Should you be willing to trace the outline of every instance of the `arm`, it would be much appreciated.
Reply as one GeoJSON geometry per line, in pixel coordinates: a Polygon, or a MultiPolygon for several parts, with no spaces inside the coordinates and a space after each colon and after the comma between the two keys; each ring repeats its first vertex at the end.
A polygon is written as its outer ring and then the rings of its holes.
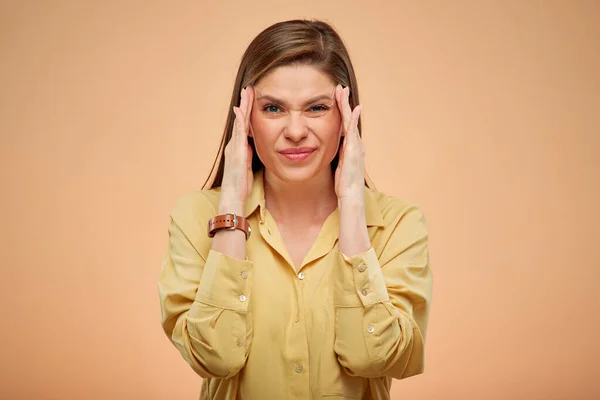
{"type": "MultiPolygon", "coordinates": [[[[336,338],[334,349],[341,364],[348,374],[369,377],[388,376],[399,379],[419,374],[424,371],[425,339],[431,300],[433,278],[429,263],[428,248],[428,234],[425,220],[421,211],[415,206],[406,208],[396,216],[388,229],[392,232],[384,239],[385,245],[378,256],[369,242],[366,224],[357,217],[345,219],[345,226],[340,225],[339,263],[336,270],[335,302],[336,306],[336,338]]],[[[348,208],[347,215],[356,215],[357,208],[352,214],[348,208]]]]}
{"type": "Polygon", "coordinates": [[[228,378],[236,375],[246,362],[251,342],[252,320],[249,314],[250,291],[253,263],[245,258],[245,237],[242,231],[219,231],[213,239],[208,238],[206,230],[208,219],[214,215],[214,209],[202,195],[196,193],[182,198],[171,211],[168,247],[164,257],[158,285],[162,315],[161,323],[166,334],[192,368],[202,377],[228,378]],[[226,254],[216,249],[231,251],[226,254]]]}

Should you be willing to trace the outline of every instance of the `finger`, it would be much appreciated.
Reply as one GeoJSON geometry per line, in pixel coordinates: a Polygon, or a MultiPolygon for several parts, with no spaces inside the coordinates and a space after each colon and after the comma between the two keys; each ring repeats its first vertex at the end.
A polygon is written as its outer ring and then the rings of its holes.
{"type": "MultiPolygon", "coordinates": [[[[241,108],[244,112],[245,118],[245,127],[248,128],[249,127],[250,123],[250,119],[251,113],[253,107],[254,99],[254,90],[252,86],[248,85],[246,88],[246,99],[245,108],[241,108]]],[[[245,134],[248,134],[248,129],[247,129],[245,134]]]]}
{"type": "Polygon", "coordinates": [[[343,162],[344,156],[344,152],[346,144],[346,140],[344,139],[342,142],[339,153],[338,165],[341,167],[343,162]]]}
{"type": "Polygon", "coordinates": [[[246,90],[244,87],[240,92],[240,102],[239,107],[241,110],[245,110],[246,106],[247,99],[246,90]]]}
{"type": "Polygon", "coordinates": [[[340,89],[336,89],[336,100],[340,114],[342,119],[343,135],[345,135],[348,130],[348,125],[350,121],[350,113],[348,113],[344,103],[345,102],[344,98],[346,95],[346,89],[342,88],[342,85],[338,85],[340,89]]]}
{"type": "Polygon", "coordinates": [[[339,84],[336,86],[335,93],[335,97],[336,105],[339,111],[341,117],[343,122],[343,108],[341,105],[342,99],[341,101],[342,95],[342,89],[343,91],[341,84],[339,84]]]}
{"type": "Polygon", "coordinates": [[[344,95],[342,101],[342,105],[344,109],[344,114],[345,120],[344,120],[347,133],[351,128],[350,122],[352,117],[352,110],[349,101],[349,95],[350,89],[351,88],[347,87],[344,90],[344,95]]]}
{"type": "Polygon", "coordinates": [[[337,84],[335,90],[334,95],[336,103],[341,115],[342,111],[341,104],[341,98],[342,86],[341,84],[337,84]]]}
{"type": "Polygon", "coordinates": [[[351,119],[349,127],[349,133],[359,138],[360,137],[358,127],[358,121],[362,110],[362,106],[361,105],[357,105],[352,113],[351,119]]]}
{"type": "Polygon", "coordinates": [[[234,114],[234,120],[233,124],[231,141],[235,140],[238,135],[238,118],[236,108],[238,107],[234,106],[233,105],[232,110],[234,114]]]}
{"type": "Polygon", "coordinates": [[[240,137],[244,137],[245,130],[244,121],[244,117],[239,107],[234,107],[234,112],[236,116],[236,118],[234,124],[234,134],[238,141],[240,140],[240,137]]]}

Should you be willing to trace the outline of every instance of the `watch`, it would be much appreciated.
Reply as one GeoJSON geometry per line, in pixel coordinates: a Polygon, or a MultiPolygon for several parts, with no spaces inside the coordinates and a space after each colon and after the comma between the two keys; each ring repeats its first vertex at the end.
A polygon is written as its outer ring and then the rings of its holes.
{"type": "Polygon", "coordinates": [[[246,236],[246,241],[250,236],[251,232],[251,228],[248,219],[245,218],[234,213],[228,213],[226,214],[218,215],[212,218],[208,222],[208,235],[211,239],[219,229],[225,229],[232,230],[237,229],[242,230],[246,236]]]}

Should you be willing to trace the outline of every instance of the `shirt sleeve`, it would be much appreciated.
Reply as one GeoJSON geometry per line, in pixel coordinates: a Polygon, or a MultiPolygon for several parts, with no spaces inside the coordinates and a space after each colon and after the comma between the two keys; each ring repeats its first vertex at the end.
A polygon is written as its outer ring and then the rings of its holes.
{"type": "Polygon", "coordinates": [[[245,364],[251,344],[252,320],[249,309],[253,262],[246,260],[240,260],[210,249],[212,241],[206,233],[205,224],[201,224],[204,217],[196,218],[197,212],[190,208],[199,206],[183,199],[173,209],[170,216],[168,247],[163,259],[158,286],[162,316],[161,322],[165,333],[191,367],[203,378],[229,378],[236,375],[245,364]]]}
{"type": "Polygon", "coordinates": [[[428,318],[432,295],[433,277],[429,262],[428,245],[428,233],[424,216],[418,208],[413,206],[398,216],[393,224],[393,229],[379,255],[372,246],[368,251],[349,257],[338,251],[339,261],[335,274],[335,328],[336,340],[334,346],[339,361],[348,374],[372,378],[386,376],[402,379],[424,372],[425,342],[428,318]]]}

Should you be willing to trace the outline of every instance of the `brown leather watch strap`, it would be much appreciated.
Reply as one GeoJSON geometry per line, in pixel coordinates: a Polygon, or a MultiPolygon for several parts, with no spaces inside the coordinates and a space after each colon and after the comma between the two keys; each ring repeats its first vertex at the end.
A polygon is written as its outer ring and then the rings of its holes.
{"type": "Polygon", "coordinates": [[[246,241],[250,236],[251,232],[251,228],[248,220],[245,218],[234,213],[226,213],[228,214],[218,215],[210,219],[208,223],[208,237],[213,238],[217,230],[222,229],[231,229],[229,230],[237,229],[242,230],[246,236],[246,241]]]}

